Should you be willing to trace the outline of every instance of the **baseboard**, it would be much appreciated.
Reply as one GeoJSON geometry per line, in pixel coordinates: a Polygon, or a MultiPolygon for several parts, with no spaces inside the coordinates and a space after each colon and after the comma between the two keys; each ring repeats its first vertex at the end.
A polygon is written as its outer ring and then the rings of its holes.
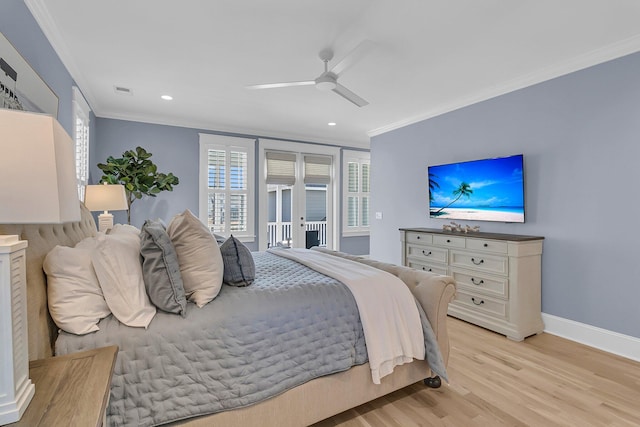
{"type": "Polygon", "coordinates": [[[541,314],[545,325],[544,332],[574,341],[611,353],[640,362],[640,338],[633,337],[571,320],[544,313],[541,314]]]}

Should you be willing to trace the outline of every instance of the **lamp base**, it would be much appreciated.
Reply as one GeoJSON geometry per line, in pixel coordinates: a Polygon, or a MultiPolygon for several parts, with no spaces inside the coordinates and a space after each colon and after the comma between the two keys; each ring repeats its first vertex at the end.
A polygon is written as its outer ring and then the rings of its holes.
{"type": "Polygon", "coordinates": [[[98,223],[99,228],[98,228],[100,232],[107,232],[109,229],[113,228],[113,215],[108,213],[103,213],[99,215],[98,219],[99,225],[98,223]]]}
{"type": "Polygon", "coordinates": [[[4,361],[0,366],[0,426],[18,421],[22,416],[34,395],[35,387],[29,378],[27,321],[26,266],[25,262],[27,242],[18,240],[18,236],[0,236],[0,343],[0,359],[4,361]]]}

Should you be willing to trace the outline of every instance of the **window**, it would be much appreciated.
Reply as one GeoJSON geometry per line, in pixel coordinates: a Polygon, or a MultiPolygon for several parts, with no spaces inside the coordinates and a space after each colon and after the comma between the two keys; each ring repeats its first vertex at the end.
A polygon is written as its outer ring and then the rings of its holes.
{"type": "Polygon", "coordinates": [[[200,134],[200,193],[199,216],[201,220],[212,232],[226,236],[233,235],[243,241],[254,241],[254,200],[253,189],[255,181],[254,174],[255,141],[251,139],[205,134],[200,134]]]}
{"type": "Polygon", "coordinates": [[[369,231],[370,205],[370,156],[369,152],[362,152],[343,150],[343,235],[368,235],[369,231]]]}
{"type": "Polygon", "coordinates": [[[74,136],[76,163],[76,173],[79,199],[83,201],[85,188],[88,183],[89,171],[89,134],[90,110],[89,106],[80,91],[77,87],[73,87],[73,98],[72,105],[74,121],[74,129],[73,127],[74,136]]]}

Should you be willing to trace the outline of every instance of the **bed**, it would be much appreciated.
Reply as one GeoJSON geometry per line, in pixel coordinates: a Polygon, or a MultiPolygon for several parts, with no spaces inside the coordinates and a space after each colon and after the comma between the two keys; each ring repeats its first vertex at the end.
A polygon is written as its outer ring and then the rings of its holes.
{"type": "MultiPolygon", "coordinates": [[[[182,413],[174,420],[155,421],[148,417],[136,421],[136,425],[149,425],[160,424],[200,426],[208,425],[233,426],[298,426],[309,425],[424,379],[432,375],[428,362],[420,360],[398,366],[377,385],[372,384],[371,367],[356,350],[352,367],[338,367],[336,373],[319,373],[319,377],[304,380],[299,384],[293,384],[277,392],[275,396],[267,398],[259,395],[256,402],[241,402],[241,407],[234,409],[224,408],[212,414],[195,416],[182,413]]],[[[96,227],[90,212],[83,208],[81,222],[58,225],[18,225],[0,226],[0,234],[17,234],[30,243],[27,252],[27,272],[29,356],[32,361],[53,355],[59,333],[48,312],[46,282],[42,266],[45,255],[57,245],[72,247],[85,238],[96,234],[96,227]]],[[[324,252],[341,259],[348,259],[386,271],[400,278],[412,292],[422,309],[435,336],[444,365],[448,361],[449,345],[446,324],[447,307],[455,292],[455,284],[452,278],[375,261],[342,253],[324,250],[324,252]]],[[[266,268],[271,255],[264,253],[256,268],[266,268]]],[[[121,426],[119,418],[114,417],[108,423],[121,426]]],[[[97,346],[110,343],[96,340],[93,344],[80,344],[97,346]]]]}

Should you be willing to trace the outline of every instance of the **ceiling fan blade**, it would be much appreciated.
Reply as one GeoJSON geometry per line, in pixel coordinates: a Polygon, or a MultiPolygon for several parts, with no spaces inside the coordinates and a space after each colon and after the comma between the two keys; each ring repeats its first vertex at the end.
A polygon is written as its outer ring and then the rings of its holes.
{"type": "Polygon", "coordinates": [[[334,92],[351,102],[359,107],[365,106],[369,104],[368,102],[351,91],[342,85],[341,84],[337,84],[333,91],[334,92]]]}
{"type": "Polygon", "coordinates": [[[286,82],[266,84],[262,84],[252,85],[246,86],[247,89],[268,89],[273,88],[290,87],[295,86],[314,85],[316,80],[307,80],[309,81],[286,82]]]}
{"type": "Polygon", "coordinates": [[[364,40],[360,43],[338,63],[332,67],[329,71],[337,75],[339,75],[343,72],[348,68],[359,61],[370,52],[374,48],[375,44],[372,40],[364,40]]]}

